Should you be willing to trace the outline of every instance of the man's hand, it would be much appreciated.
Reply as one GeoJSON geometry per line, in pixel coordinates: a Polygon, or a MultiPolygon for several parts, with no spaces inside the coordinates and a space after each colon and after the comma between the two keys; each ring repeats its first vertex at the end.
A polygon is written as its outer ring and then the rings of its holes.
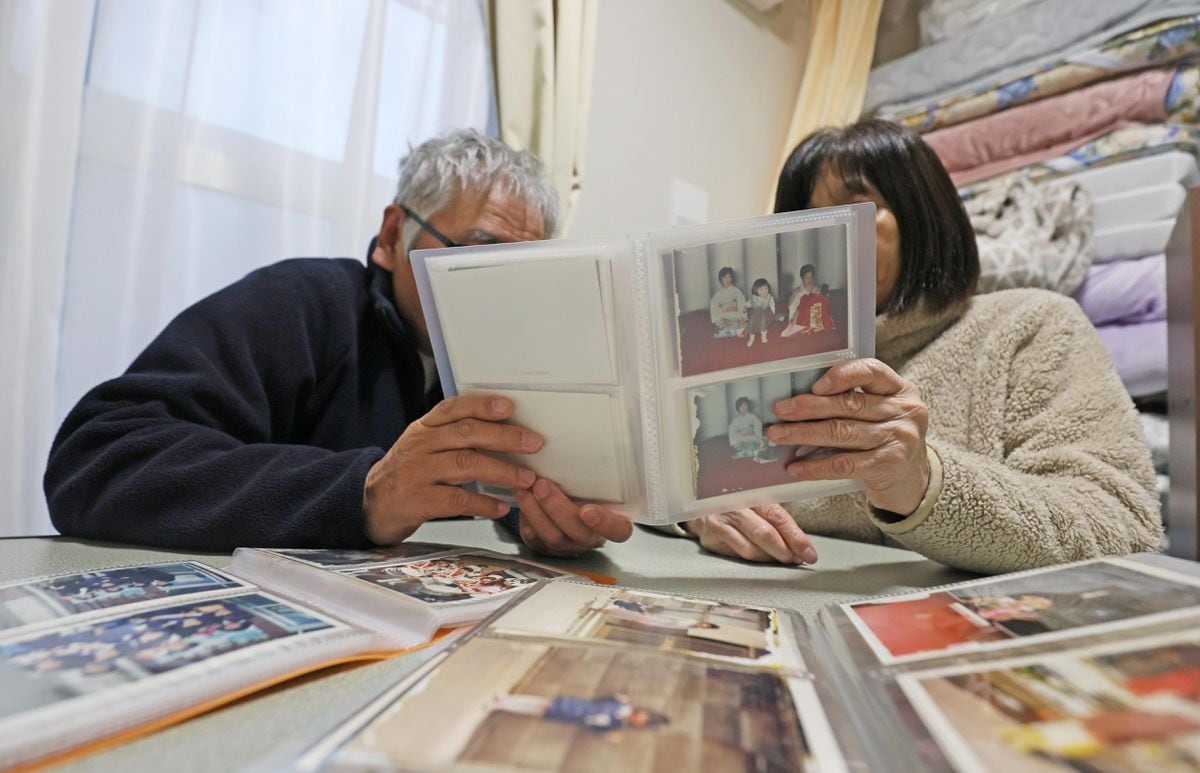
{"type": "Polygon", "coordinates": [[[711,552],[757,562],[775,562],[787,564],[816,563],[817,554],[808,537],[795,522],[791,515],[779,504],[722,513],[689,521],[682,526],[697,536],[702,546],[711,552]]]}
{"type": "Polygon", "coordinates": [[[520,510],[520,535],[523,542],[535,552],[558,557],[571,557],[601,546],[608,540],[623,542],[631,536],[633,529],[632,521],[618,510],[609,506],[577,503],[568,498],[557,485],[547,479],[538,479],[530,489],[513,490],[520,510]]]}
{"type": "Polygon", "coordinates": [[[475,481],[509,487],[516,491],[529,488],[536,480],[535,472],[484,454],[480,450],[532,454],[542,448],[543,440],[539,434],[517,426],[502,424],[512,413],[513,404],[505,398],[486,396],[457,396],[442,401],[423,417],[410,424],[385,455],[368,471],[364,492],[364,510],[368,537],[377,544],[393,544],[408,538],[425,520],[470,514],[494,520],[508,513],[508,505],[494,498],[462,489],[461,484],[475,481]]]}
{"type": "Polygon", "coordinates": [[[771,426],[766,432],[771,441],[783,445],[817,446],[845,451],[817,459],[800,459],[788,465],[789,475],[802,480],[859,479],[864,482],[868,501],[876,508],[905,516],[911,514],[920,504],[929,485],[930,473],[925,439],[928,423],[928,410],[921,399],[918,388],[877,359],[861,359],[833,366],[814,384],[811,395],[800,395],[775,403],[774,413],[785,422],[771,426]]]}

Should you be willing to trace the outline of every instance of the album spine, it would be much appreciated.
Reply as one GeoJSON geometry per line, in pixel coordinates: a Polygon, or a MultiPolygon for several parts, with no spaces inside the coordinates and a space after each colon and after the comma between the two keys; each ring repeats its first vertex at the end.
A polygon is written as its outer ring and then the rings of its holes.
{"type": "Polygon", "coordinates": [[[647,522],[657,524],[670,522],[664,485],[663,455],[659,392],[660,379],[653,323],[650,306],[651,258],[647,249],[648,239],[631,239],[631,259],[632,291],[635,313],[635,340],[638,376],[638,395],[641,411],[641,429],[644,464],[643,481],[646,497],[647,522]]]}

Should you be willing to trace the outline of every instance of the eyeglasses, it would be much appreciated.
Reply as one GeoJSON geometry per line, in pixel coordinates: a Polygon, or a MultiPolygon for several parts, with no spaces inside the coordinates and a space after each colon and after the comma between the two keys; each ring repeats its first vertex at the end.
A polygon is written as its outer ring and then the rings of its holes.
{"type": "Polygon", "coordinates": [[[442,233],[425,220],[412,211],[408,206],[401,204],[400,206],[407,216],[415,221],[421,229],[425,231],[440,242],[447,247],[458,247],[464,245],[449,238],[442,233]]]}

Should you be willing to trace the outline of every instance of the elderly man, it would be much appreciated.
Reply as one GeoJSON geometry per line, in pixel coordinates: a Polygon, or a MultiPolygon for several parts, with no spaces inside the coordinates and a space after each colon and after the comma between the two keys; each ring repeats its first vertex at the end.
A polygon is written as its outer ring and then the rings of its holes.
{"type": "Polygon", "coordinates": [[[408,254],[410,249],[543,239],[555,232],[558,202],[537,158],[472,131],[462,129],[423,143],[402,161],[396,202],[387,207],[366,266],[354,260],[296,259],[262,268],[179,314],[123,375],[91,390],[67,417],[53,444],[44,483],[52,519],[63,534],[191,549],[229,549],[240,545],[343,546],[387,545],[406,539],[426,520],[458,515],[499,519],[509,511],[505,504],[459,487],[473,481],[510,486],[518,492],[520,537],[535,551],[571,555],[631,535],[631,523],[605,507],[575,505],[552,482],[480,451],[537,453],[543,440],[534,432],[504,422],[513,410],[507,399],[479,397],[442,398],[408,254]]]}

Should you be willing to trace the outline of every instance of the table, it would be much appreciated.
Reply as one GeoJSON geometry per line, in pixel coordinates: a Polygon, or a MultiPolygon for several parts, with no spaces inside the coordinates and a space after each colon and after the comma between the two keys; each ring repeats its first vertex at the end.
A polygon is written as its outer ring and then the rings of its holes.
{"type": "MultiPolygon", "coordinates": [[[[968,579],[973,575],[935,563],[907,550],[818,537],[812,538],[821,560],[812,568],[759,565],[707,555],[694,541],[638,529],[630,540],[575,559],[546,561],[557,565],[611,575],[622,585],[796,610],[810,618],[824,605],[968,579]]],[[[168,769],[175,773],[223,771],[252,767],[286,769],[287,761],[405,674],[439,651],[437,646],[394,659],[294,681],[155,734],[63,765],[60,770],[93,771],[168,769]]],[[[229,563],[229,555],[174,552],[61,538],[0,538],[0,582],[29,576],[177,559],[196,559],[219,567],[229,563]]],[[[425,524],[413,538],[423,541],[467,545],[536,558],[496,525],[483,521],[454,520],[425,524]]]]}

